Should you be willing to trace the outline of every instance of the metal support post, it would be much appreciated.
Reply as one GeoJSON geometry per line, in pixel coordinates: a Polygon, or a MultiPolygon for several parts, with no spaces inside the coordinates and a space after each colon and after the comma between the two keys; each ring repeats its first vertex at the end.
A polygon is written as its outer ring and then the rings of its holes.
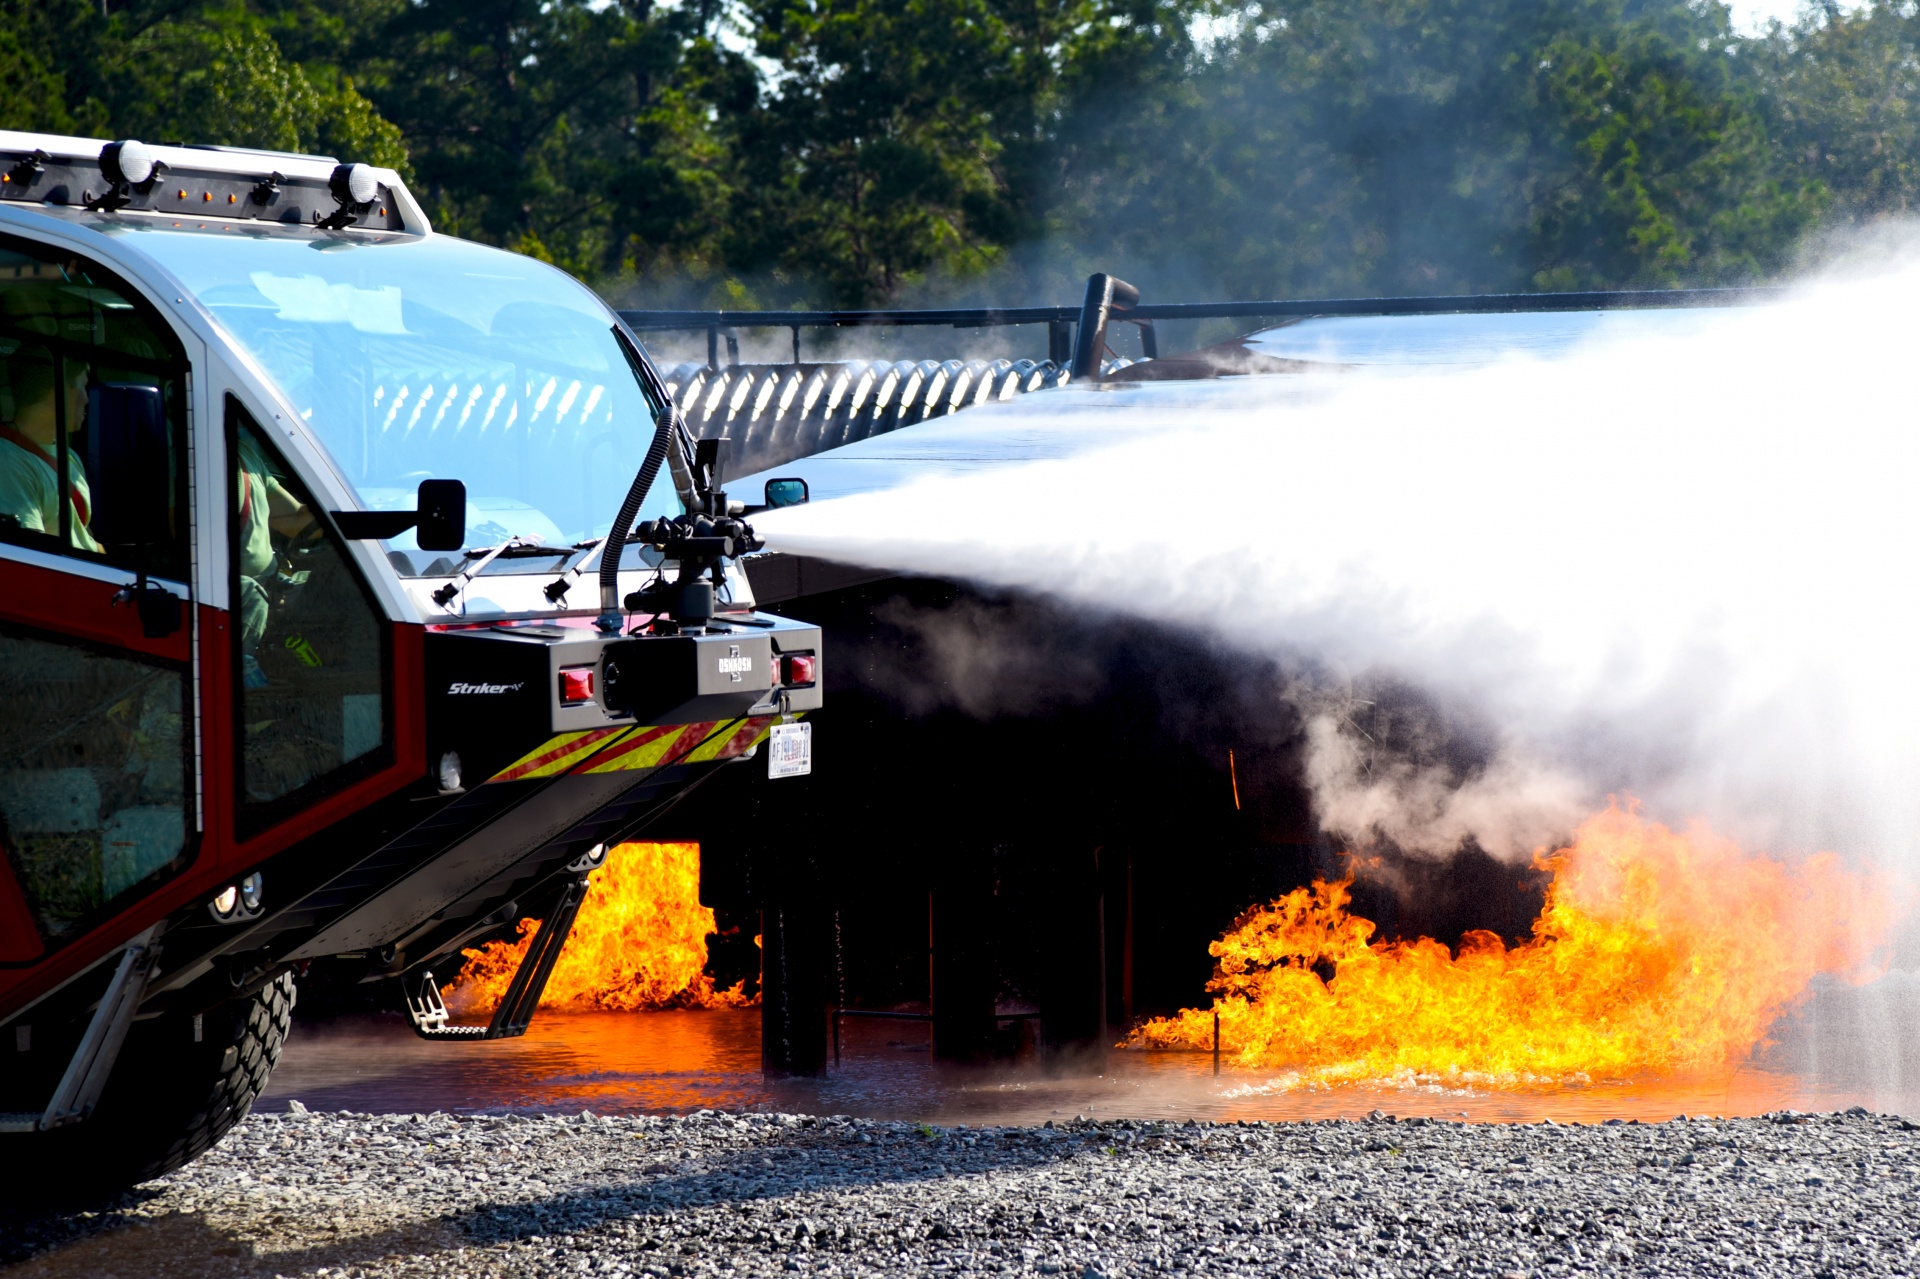
{"type": "Polygon", "coordinates": [[[1073,327],[1071,321],[1055,320],[1048,323],[1049,350],[1048,359],[1058,367],[1065,368],[1073,356],[1073,327]]]}
{"type": "Polygon", "coordinates": [[[132,1021],[155,971],[160,949],[156,942],[162,926],[157,923],[133,939],[124,951],[67,1068],[42,1114],[0,1114],[0,1131],[20,1132],[50,1129],[84,1121],[94,1110],[109,1078],[132,1021]]]}
{"type": "Polygon", "coordinates": [[[1129,312],[1139,304],[1138,288],[1105,273],[1095,273],[1089,278],[1078,327],[1073,357],[1072,375],[1075,380],[1098,380],[1106,350],[1106,332],[1110,316],[1129,312]]]}
{"type": "Polygon", "coordinates": [[[1157,337],[1153,321],[1149,319],[1136,322],[1140,337],[1143,356],[1149,359],[1158,359],[1157,337]]]}
{"type": "Polygon", "coordinates": [[[761,918],[762,955],[761,1014],[763,1071],[770,1076],[820,1076],[826,1072],[831,1050],[834,1001],[830,979],[834,962],[830,915],[817,890],[791,880],[779,885],[764,905],[761,918]]]}
{"type": "Polygon", "coordinates": [[[525,1035],[590,885],[588,876],[583,871],[565,885],[560,900],[538,928],[488,1026],[451,1024],[451,1017],[431,971],[423,971],[411,989],[406,978],[402,978],[402,992],[410,1024],[417,1035],[429,1039],[491,1040],[525,1035]]]}

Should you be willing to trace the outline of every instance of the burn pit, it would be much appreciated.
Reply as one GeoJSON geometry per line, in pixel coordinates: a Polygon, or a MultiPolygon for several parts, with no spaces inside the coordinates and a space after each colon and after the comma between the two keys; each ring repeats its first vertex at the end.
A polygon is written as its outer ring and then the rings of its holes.
{"type": "MultiPolygon", "coordinates": [[[[743,979],[721,989],[708,971],[710,937],[718,928],[713,911],[700,903],[699,849],[690,843],[630,843],[612,848],[604,865],[589,876],[592,885],[543,992],[540,1007],[625,1012],[671,1008],[743,1007],[753,1002],[743,979]]],[[[449,1008],[457,1014],[490,1014],[506,991],[541,924],[537,919],[522,919],[514,942],[496,941],[465,951],[465,962],[457,977],[442,989],[449,1008]]]]}
{"type": "MultiPolygon", "coordinates": [[[[1157,1114],[1337,1115],[1374,1109],[1487,1118],[1757,1110],[1872,1098],[1767,1068],[1767,1054],[1746,1055],[1820,963],[1759,1004],[1713,1062],[1681,1052],[1669,1063],[1490,1068],[1354,1052],[1354,1037],[1332,1037],[1347,1055],[1315,1057],[1300,1035],[1257,1040],[1231,1006],[1224,1009],[1224,1080],[1210,1081],[1212,947],[1260,906],[1346,879],[1343,919],[1373,921],[1374,951],[1402,950],[1465,973],[1486,962],[1551,964],[1533,936],[1555,872],[1499,860],[1471,847],[1441,862],[1382,847],[1357,863],[1318,830],[1297,778],[1303,719],[1276,666],[1252,679],[1245,660],[1157,627],[1074,616],[1043,602],[897,579],[807,601],[844,654],[834,715],[818,726],[839,767],[773,787],[743,769],[718,779],[653,835],[680,836],[671,875],[592,895],[582,921],[598,957],[556,976],[541,1018],[572,1059],[622,1073],[638,1033],[597,1031],[579,1008],[714,1008],[707,1028],[672,1032],[688,1061],[724,1061],[722,1091],[746,1105],[791,1104],[783,1076],[871,1113],[973,1113],[1030,1120],[1133,1106],[1157,1114]],[[1054,1083],[1044,1107],[1011,1102],[1007,1089],[1076,1076],[1082,1083],[1054,1083]],[[599,903],[613,904],[618,927],[589,923],[599,903]],[[634,942],[651,929],[661,957],[634,942]]],[[[1313,998],[1336,1004],[1371,957],[1351,952],[1302,964],[1313,998]]],[[[1406,690],[1371,689],[1370,733],[1431,719],[1406,690]]],[[[1468,776],[1486,754],[1471,737],[1440,741],[1423,727],[1422,741],[1468,776]]],[[[509,972],[515,951],[497,942],[469,971],[509,972]]],[[[678,1108],[690,1099],[638,1087],[632,1103],[678,1108]]],[[[448,1000],[483,1015],[483,992],[455,983],[448,1000]]],[[[623,1108],[618,1086],[593,1105],[623,1108]]]]}

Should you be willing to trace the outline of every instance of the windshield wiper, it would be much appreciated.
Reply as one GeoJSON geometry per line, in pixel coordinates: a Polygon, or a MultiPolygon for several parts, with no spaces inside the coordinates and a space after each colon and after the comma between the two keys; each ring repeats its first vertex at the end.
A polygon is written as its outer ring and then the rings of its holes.
{"type": "MultiPolygon", "coordinates": [[[[493,558],[505,559],[544,558],[568,558],[581,548],[573,546],[555,547],[539,544],[522,543],[505,545],[499,548],[493,558]]],[[[492,548],[465,551],[467,558],[477,558],[488,553],[492,548]]]]}
{"type": "Polygon", "coordinates": [[[465,614],[464,589],[496,559],[553,554],[557,552],[541,543],[514,535],[494,548],[478,548],[464,553],[475,562],[430,594],[434,602],[449,609],[455,597],[461,597],[460,613],[465,614]]]}
{"type": "Polygon", "coordinates": [[[604,545],[605,538],[597,538],[573,544],[572,550],[591,551],[544,588],[544,593],[550,604],[559,605],[573,584],[597,559],[598,550],[604,545]]]}

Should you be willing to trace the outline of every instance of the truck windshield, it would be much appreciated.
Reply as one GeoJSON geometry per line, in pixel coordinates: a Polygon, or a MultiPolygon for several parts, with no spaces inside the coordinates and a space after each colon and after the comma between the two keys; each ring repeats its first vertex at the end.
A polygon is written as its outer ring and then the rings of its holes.
{"type": "MultiPolygon", "coordinates": [[[[366,509],[410,509],[421,478],[462,479],[469,493],[467,547],[493,546],[515,536],[553,546],[604,536],[651,439],[654,418],[613,330],[614,317],[597,297],[565,274],[531,259],[445,236],[370,241],[353,236],[130,229],[122,231],[182,280],[268,373],[322,442],[366,509]]],[[[418,551],[410,533],[387,543],[389,557],[404,574],[445,574],[459,559],[418,551]]],[[[645,515],[676,514],[681,509],[665,467],[642,508],[645,515]]]]}

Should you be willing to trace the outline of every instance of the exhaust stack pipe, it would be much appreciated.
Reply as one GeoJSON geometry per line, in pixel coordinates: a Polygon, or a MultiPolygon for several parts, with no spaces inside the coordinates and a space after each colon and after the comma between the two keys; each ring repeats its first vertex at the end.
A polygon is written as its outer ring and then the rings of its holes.
{"type": "MultiPolygon", "coordinates": [[[[1073,380],[1099,381],[1109,319],[1116,315],[1125,316],[1139,304],[1140,294],[1136,287],[1103,272],[1090,275],[1078,324],[1071,371],[1073,380]]],[[[1151,357],[1157,354],[1150,321],[1140,322],[1144,353],[1151,357]]]]}

